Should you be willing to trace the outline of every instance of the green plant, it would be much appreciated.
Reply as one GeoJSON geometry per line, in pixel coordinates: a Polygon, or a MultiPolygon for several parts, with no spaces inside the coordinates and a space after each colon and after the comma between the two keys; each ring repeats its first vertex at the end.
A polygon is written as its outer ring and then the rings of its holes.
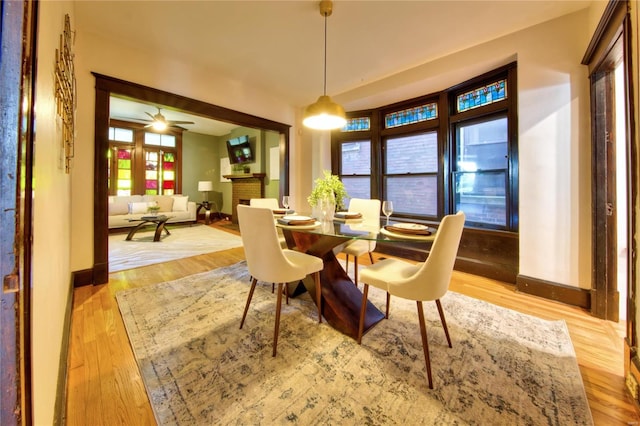
{"type": "Polygon", "coordinates": [[[147,211],[151,213],[156,213],[160,210],[160,206],[158,205],[151,205],[147,207],[147,211]]]}
{"type": "Polygon", "coordinates": [[[343,183],[342,183],[337,175],[332,175],[329,170],[324,170],[323,175],[325,176],[317,178],[314,182],[314,187],[310,195],[307,199],[308,203],[313,207],[317,206],[320,200],[332,197],[335,197],[335,201],[337,210],[344,210],[345,207],[343,202],[345,198],[349,197],[343,183]]]}

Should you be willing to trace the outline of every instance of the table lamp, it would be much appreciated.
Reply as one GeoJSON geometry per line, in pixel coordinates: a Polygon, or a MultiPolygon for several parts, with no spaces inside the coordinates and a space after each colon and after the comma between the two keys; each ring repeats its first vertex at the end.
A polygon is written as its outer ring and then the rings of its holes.
{"type": "Polygon", "coordinates": [[[208,193],[213,190],[213,185],[212,181],[199,181],[198,184],[198,191],[203,192],[203,197],[204,199],[203,204],[208,204],[208,193]]]}

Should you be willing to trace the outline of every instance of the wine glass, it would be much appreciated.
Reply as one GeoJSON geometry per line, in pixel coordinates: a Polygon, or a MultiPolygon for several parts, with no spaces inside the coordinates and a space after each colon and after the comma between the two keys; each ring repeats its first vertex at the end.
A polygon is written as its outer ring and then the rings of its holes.
{"type": "Polygon", "coordinates": [[[384,201],[382,205],[382,211],[383,213],[386,217],[386,224],[388,227],[389,223],[389,217],[393,212],[393,202],[391,201],[384,201]]]}
{"type": "Polygon", "coordinates": [[[283,206],[287,211],[289,208],[289,197],[290,196],[287,195],[283,196],[282,201],[283,206]]]}

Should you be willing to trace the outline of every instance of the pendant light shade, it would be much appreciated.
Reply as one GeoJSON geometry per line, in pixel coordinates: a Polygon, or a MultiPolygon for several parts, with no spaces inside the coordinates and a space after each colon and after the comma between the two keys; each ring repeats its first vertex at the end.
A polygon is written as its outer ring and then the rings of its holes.
{"type": "Polygon", "coordinates": [[[327,17],[331,15],[333,2],[328,0],[322,0],[319,5],[321,14],[324,18],[324,88],[323,95],[319,97],[316,102],[308,106],[305,110],[303,121],[303,125],[310,128],[320,130],[331,130],[344,127],[346,123],[346,116],[343,107],[332,101],[330,97],[326,95],[326,73],[327,27],[327,17]]]}
{"type": "Polygon", "coordinates": [[[308,106],[305,110],[303,124],[307,127],[319,130],[330,130],[344,127],[346,123],[346,119],[345,112],[342,106],[332,101],[330,97],[325,95],[321,95],[316,102],[308,106]]]}

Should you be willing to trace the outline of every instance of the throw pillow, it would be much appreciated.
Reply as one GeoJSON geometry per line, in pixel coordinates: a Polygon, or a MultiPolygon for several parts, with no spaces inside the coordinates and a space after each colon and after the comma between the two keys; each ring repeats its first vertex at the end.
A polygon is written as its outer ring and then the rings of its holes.
{"type": "Polygon", "coordinates": [[[155,196],[155,201],[160,208],[159,212],[169,212],[173,211],[174,199],[170,196],[155,196]]]}
{"type": "Polygon", "coordinates": [[[108,212],[109,216],[116,215],[124,215],[128,214],[129,210],[128,204],[127,203],[119,202],[112,202],[108,204],[108,212]]]}
{"type": "Polygon", "coordinates": [[[187,211],[188,201],[188,196],[173,195],[172,197],[174,201],[172,211],[176,212],[183,211],[187,211]]]}
{"type": "Polygon", "coordinates": [[[149,203],[145,202],[132,202],[134,203],[129,203],[129,214],[136,214],[147,213],[149,203]]]}

